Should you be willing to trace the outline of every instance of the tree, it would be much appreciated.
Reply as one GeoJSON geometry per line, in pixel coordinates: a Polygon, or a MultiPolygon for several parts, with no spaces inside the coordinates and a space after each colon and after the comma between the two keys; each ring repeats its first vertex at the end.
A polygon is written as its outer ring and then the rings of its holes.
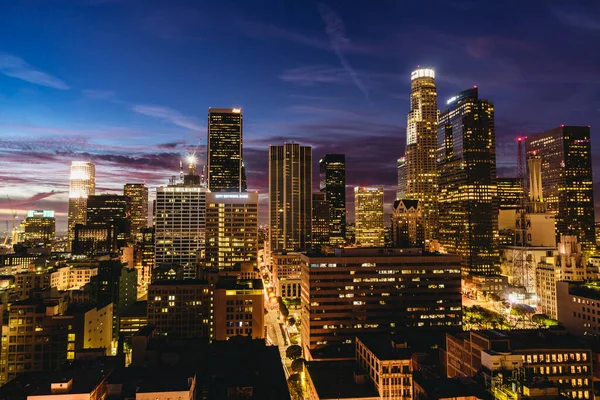
{"type": "Polygon", "coordinates": [[[297,373],[302,372],[305,361],[303,358],[297,358],[292,362],[291,367],[292,371],[297,373]]]}
{"type": "Polygon", "coordinates": [[[282,315],[286,318],[289,316],[289,311],[286,305],[281,297],[278,297],[279,309],[282,315]]]}
{"type": "Polygon", "coordinates": [[[291,326],[294,326],[296,323],[296,319],[294,317],[290,317],[288,320],[288,324],[291,326]]]}
{"type": "Polygon", "coordinates": [[[300,358],[302,355],[302,348],[298,345],[290,345],[286,350],[286,357],[293,360],[300,358]]]}
{"type": "Polygon", "coordinates": [[[295,400],[300,400],[304,398],[304,396],[301,377],[299,373],[293,373],[288,379],[288,385],[291,397],[295,400]]]}

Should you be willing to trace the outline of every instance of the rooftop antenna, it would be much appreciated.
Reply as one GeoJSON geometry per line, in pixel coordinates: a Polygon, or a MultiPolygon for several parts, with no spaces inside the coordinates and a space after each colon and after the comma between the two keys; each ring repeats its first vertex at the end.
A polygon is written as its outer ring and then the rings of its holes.
{"type": "Polygon", "coordinates": [[[184,177],[183,168],[182,160],[180,160],[180,182],[183,182],[184,181],[184,177]]]}

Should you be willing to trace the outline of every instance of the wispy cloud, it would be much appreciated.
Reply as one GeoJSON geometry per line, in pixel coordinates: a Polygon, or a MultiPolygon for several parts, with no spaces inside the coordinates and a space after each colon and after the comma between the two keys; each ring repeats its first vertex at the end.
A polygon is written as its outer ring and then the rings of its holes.
{"type": "Polygon", "coordinates": [[[0,53],[0,73],[15,78],[35,84],[62,90],[68,90],[69,86],[63,81],[58,78],[36,69],[19,57],[5,53],[0,53]]]}
{"type": "Polygon", "coordinates": [[[342,68],[315,65],[313,66],[305,66],[291,69],[284,71],[280,78],[284,81],[306,86],[312,86],[323,83],[330,84],[351,84],[352,82],[346,71],[342,68]]]}
{"type": "Polygon", "coordinates": [[[4,201],[2,205],[9,207],[17,207],[29,205],[35,203],[52,196],[58,194],[65,193],[63,192],[53,190],[49,192],[43,192],[37,193],[27,198],[20,200],[8,201],[4,201]]]}
{"type": "Polygon", "coordinates": [[[361,80],[358,74],[347,59],[344,53],[344,48],[347,47],[350,41],[346,36],[344,24],[340,17],[336,15],[330,7],[323,3],[320,3],[318,8],[322,18],[326,26],[326,32],[329,37],[332,48],[336,54],[342,66],[350,76],[352,80],[357,87],[363,94],[366,100],[371,103],[369,92],[367,88],[361,80]]]}
{"type": "Polygon", "coordinates": [[[594,17],[589,14],[582,11],[577,10],[569,9],[565,7],[551,7],[550,10],[554,14],[556,18],[566,25],[578,28],[581,28],[594,31],[600,30],[600,20],[598,16],[594,17]]]}
{"type": "Polygon", "coordinates": [[[134,105],[132,108],[133,111],[140,114],[156,118],[167,121],[181,127],[196,131],[200,131],[205,128],[198,122],[196,118],[185,116],[178,111],[167,107],[152,105],[134,105]]]}

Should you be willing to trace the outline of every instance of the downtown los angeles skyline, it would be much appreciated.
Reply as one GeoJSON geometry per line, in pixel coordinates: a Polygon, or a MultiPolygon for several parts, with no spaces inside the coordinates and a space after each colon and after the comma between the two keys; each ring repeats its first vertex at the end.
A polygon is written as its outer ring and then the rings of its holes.
{"type": "MultiPolygon", "coordinates": [[[[125,183],[146,182],[151,192],[178,172],[179,160],[201,140],[199,163],[204,164],[208,107],[241,107],[244,114],[244,158],[249,188],[260,191],[261,224],[266,222],[268,146],[290,141],[313,146],[313,188],[318,188],[318,160],[327,153],[346,153],[348,210],[352,210],[353,185],[384,186],[388,206],[396,195],[396,159],[404,154],[407,114],[409,110],[410,72],[418,66],[435,68],[439,109],[454,94],[477,84],[480,96],[495,103],[498,175],[515,175],[516,137],[564,125],[590,125],[593,129],[600,124],[599,56],[587,51],[600,37],[600,8],[590,1],[575,6],[557,2],[484,4],[474,1],[434,2],[435,8],[395,1],[367,2],[220,2],[216,5],[182,1],[90,0],[50,4],[41,1],[3,2],[0,11],[0,85],[0,222],[10,219],[10,207],[22,218],[28,209],[56,209],[59,231],[65,228],[70,162],[77,159],[96,163],[97,193],[120,192],[125,183]]],[[[595,170],[600,166],[600,145],[592,138],[595,170]]]]}

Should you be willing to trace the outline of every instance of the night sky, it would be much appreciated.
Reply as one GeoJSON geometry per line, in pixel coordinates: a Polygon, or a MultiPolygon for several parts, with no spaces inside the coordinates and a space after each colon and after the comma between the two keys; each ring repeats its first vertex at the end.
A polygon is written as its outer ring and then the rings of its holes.
{"type": "Polygon", "coordinates": [[[152,191],[178,172],[179,159],[206,134],[207,107],[242,107],[244,115],[244,156],[250,188],[261,192],[261,222],[267,222],[267,146],[293,140],[313,147],[315,188],[318,184],[317,160],[328,151],[347,154],[348,209],[353,207],[350,187],[357,185],[385,186],[387,202],[394,200],[396,185],[396,159],[403,154],[410,88],[410,72],[418,66],[435,67],[439,106],[455,93],[477,84],[481,96],[495,102],[498,175],[509,176],[515,174],[516,136],[564,125],[591,125],[596,180],[600,166],[600,141],[594,132],[600,124],[600,3],[596,1],[470,1],[344,0],[321,2],[293,0],[188,1],[118,0],[0,0],[0,231],[4,231],[12,206],[22,219],[26,209],[56,209],[59,229],[65,228],[70,161],[87,159],[96,163],[98,193],[121,191],[124,183],[145,181],[152,191]]]}

